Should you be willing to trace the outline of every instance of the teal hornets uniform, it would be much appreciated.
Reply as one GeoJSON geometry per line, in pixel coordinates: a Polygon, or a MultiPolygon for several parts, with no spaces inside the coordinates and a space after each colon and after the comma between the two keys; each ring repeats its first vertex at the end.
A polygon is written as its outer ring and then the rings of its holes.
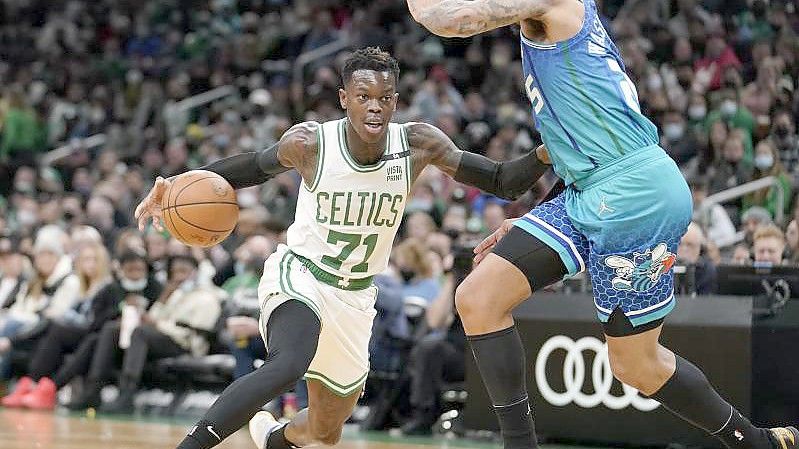
{"type": "Polygon", "coordinates": [[[570,276],[588,269],[591,276],[598,317],[604,323],[615,309],[620,308],[635,327],[663,318],[674,306],[672,265],[675,261],[676,248],[690,221],[692,206],[690,191],[677,166],[659,145],[656,126],[641,114],[636,89],[626,74],[619,52],[600,22],[594,0],[583,0],[585,7],[584,23],[579,33],[570,39],[556,44],[539,44],[522,37],[521,46],[526,90],[532,105],[534,121],[550,154],[555,171],[567,184],[566,190],[556,198],[540,205],[515,222],[516,226],[533,235],[558,252],[570,276]]]}

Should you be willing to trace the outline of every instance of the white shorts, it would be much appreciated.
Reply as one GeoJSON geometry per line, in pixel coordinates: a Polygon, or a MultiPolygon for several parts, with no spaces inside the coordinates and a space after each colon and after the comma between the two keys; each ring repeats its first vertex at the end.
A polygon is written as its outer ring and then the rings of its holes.
{"type": "Polygon", "coordinates": [[[260,324],[261,335],[268,347],[266,327],[270,314],[281,304],[292,299],[301,301],[317,314],[322,325],[316,353],[305,375],[306,379],[318,380],[337,395],[348,396],[361,390],[369,371],[369,354],[368,350],[373,320],[376,314],[374,306],[377,294],[377,287],[373,285],[362,290],[354,291],[343,290],[318,281],[308,269],[283,245],[279,245],[278,250],[267,259],[258,290],[258,294],[261,311],[260,324]]]}

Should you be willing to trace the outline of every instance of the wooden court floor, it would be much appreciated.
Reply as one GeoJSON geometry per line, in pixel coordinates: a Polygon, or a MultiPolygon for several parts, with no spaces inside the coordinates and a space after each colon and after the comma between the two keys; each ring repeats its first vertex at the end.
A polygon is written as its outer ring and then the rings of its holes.
{"type": "MultiPolygon", "coordinates": [[[[160,422],[157,418],[133,419],[90,418],[75,414],[26,411],[22,410],[0,409],[0,449],[173,449],[185,434],[190,424],[186,422],[177,423],[166,420],[160,422]]],[[[499,449],[501,445],[495,445],[462,440],[392,437],[385,433],[360,433],[354,430],[347,430],[343,440],[336,447],[342,449],[430,449],[436,447],[443,449],[499,449]]],[[[219,445],[219,449],[252,449],[256,448],[246,431],[241,430],[219,445]]],[[[568,447],[545,446],[545,449],[585,449],[574,446],[568,447]]]]}

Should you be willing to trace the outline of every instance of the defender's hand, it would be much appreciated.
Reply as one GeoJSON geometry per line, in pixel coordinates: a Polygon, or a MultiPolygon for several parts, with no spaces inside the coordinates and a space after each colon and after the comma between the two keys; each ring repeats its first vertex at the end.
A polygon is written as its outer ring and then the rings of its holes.
{"type": "Polygon", "coordinates": [[[161,223],[162,217],[161,203],[163,196],[171,185],[171,181],[165,179],[159,176],[150,192],[148,194],[136,208],[134,216],[138,223],[139,230],[144,231],[148,219],[152,217],[152,225],[160,232],[164,231],[161,223]]]}
{"type": "Polygon", "coordinates": [[[474,264],[476,266],[491,252],[498,242],[500,240],[508,233],[513,226],[513,223],[518,219],[506,219],[500,227],[493,233],[484,239],[474,250],[475,255],[474,264]]]}

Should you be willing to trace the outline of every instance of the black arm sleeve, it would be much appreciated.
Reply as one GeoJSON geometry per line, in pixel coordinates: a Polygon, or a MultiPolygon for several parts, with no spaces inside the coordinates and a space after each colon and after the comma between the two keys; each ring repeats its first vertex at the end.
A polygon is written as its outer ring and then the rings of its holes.
{"type": "Polygon", "coordinates": [[[278,143],[271,147],[255,152],[247,152],[225,158],[199,168],[201,169],[211,171],[220,175],[226,179],[234,189],[239,189],[258,185],[263,183],[277,174],[287,171],[289,168],[282,165],[278,159],[278,143]]]}
{"type": "Polygon", "coordinates": [[[467,152],[463,152],[459,165],[454,177],[456,181],[475,186],[487,192],[502,198],[511,200],[519,197],[532,187],[539,178],[545,173],[549,166],[538,159],[536,152],[532,151],[521,157],[508,161],[499,163],[483,156],[467,152]]]}

